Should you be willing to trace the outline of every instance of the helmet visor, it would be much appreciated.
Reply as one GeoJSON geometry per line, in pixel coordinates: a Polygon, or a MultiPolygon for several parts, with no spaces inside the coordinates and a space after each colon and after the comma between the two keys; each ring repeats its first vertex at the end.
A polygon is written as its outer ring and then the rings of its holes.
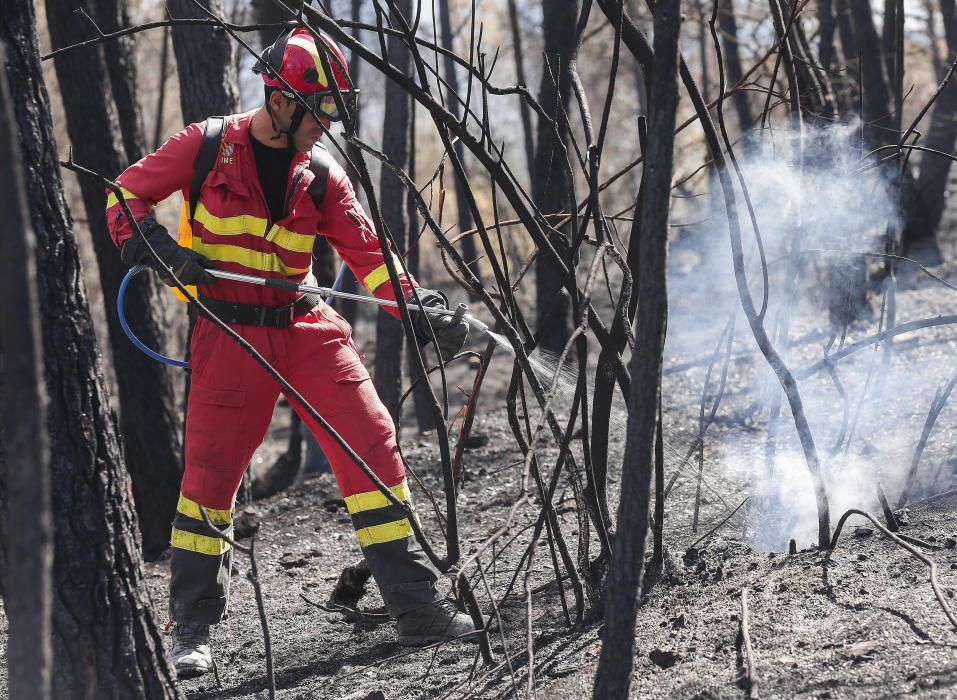
{"type": "MultiPolygon", "coordinates": [[[[327,118],[331,121],[339,121],[342,117],[337,107],[335,96],[329,92],[315,92],[307,94],[300,94],[305,103],[315,112],[317,116],[327,118]]],[[[341,93],[341,99],[345,102],[350,99],[357,108],[356,102],[358,95],[358,90],[354,93],[344,92],[341,93]]],[[[290,96],[288,92],[282,91],[286,96],[290,96]]]]}

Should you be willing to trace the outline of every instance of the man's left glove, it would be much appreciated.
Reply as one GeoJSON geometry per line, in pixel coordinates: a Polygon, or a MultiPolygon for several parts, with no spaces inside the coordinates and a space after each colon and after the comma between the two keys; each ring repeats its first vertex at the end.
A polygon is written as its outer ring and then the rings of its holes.
{"type": "Polygon", "coordinates": [[[151,217],[146,217],[139,224],[142,238],[134,233],[133,237],[126,241],[121,250],[121,259],[130,267],[139,264],[144,264],[158,272],[163,282],[169,286],[174,286],[172,281],[165,266],[158,262],[150,253],[147,241],[162,261],[172,269],[176,276],[184,285],[213,284],[218,279],[206,270],[215,266],[208,258],[190,249],[179,245],[169,234],[168,230],[151,217]]]}
{"type": "MultiPolygon", "coordinates": [[[[415,331],[418,339],[423,344],[434,339],[429,327],[430,323],[436,346],[443,361],[448,361],[460,351],[466,342],[469,326],[464,319],[455,320],[451,315],[440,315],[409,309],[415,331]]],[[[417,288],[416,292],[422,306],[439,309],[449,309],[449,303],[447,297],[439,291],[422,288],[417,288]]],[[[416,304],[415,293],[411,293],[407,300],[407,304],[416,304]]]]}

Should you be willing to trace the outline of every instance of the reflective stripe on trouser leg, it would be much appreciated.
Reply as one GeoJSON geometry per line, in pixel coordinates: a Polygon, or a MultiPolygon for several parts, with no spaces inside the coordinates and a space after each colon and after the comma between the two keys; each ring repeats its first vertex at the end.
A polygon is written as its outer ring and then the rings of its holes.
{"type": "MultiPolygon", "coordinates": [[[[170,586],[170,615],[175,622],[208,625],[217,623],[225,616],[229,593],[229,578],[232,554],[230,545],[213,534],[202,518],[198,503],[181,495],[178,505],[171,537],[172,550],[170,586]]],[[[232,537],[232,514],[230,510],[206,508],[211,522],[220,530],[232,537]]]]}
{"type": "MultiPolygon", "coordinates": [[[[390,614],[394,617],[432,603],[441,598],[436,588],[439,575],[417,541],[404,509],[389,502],[380,491],[354,494],[345,498],[362,551],[390,614]]],[[[411,505],[408,488],[405,481],[390,489],[396,496],[411,505]]]]}
{"type": "MultiPolygon", "coordinates": [[[[285,330],[290,357],[288,378],[290,382],[380,479],[402,500],[409,501],[404,465],[399,454],[393,420],[379,398],[354,344],[350,340],[351,328],[332,308],[321,304],[306,320],[285,330]]],[[[329,461],[354,523],[363,553],[391,615],[396,616],[440,599],[435,586],[440,576],[415,539],[404,511],[390,504],[341,446],[294,401],[293,407],[316,438],[329,461]]]]}
{"type": "MultiPolygon", "coordinates": [[[[267,430],[280,387],[246,352],[204,317],[197,321],[191,342],[191,377],[186,426],[186,462],[173,534],[170,579],[170,608],[173,621],[197,624],[214,624],[226,614],[232,553],[227,544],[208,531],[199,511],[199,504],[205,506],[214,524],[222,530],[231,523],[234,498],[248,463],[267,430]]],[[[243,337],[284,372],[281,331],[261,327],[239,327],[243,337]]]]}

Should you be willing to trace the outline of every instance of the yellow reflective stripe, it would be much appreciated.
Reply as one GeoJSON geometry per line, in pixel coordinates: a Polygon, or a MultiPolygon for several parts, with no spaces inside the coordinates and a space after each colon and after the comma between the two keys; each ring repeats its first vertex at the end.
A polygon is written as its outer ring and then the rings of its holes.
{"type": "Polygon", "coordinates": [[[203,203],[199,202],[196,208],[194,219],[212,233],[220,235],[230,235],[251,234],[261,236],[266,232],[266,219],[249,215],[241,215],[226,217],[218,217],[208,212],[203,203]]]}
{"type": "MultiPolygon", "coordinates": [[[[200,505],[180,494],[177,506],[177,512],[191,518],[204,522],[200,509],[200,505]]],[[[232,513],[231,509],[214,509],[206,507],[205,509],[212,523],[218,525],[229,525],[232,521],[232,513]]]]}
{"type": "Polygon", "coordinates": [[[173,528],[171,539],[171,545],[175,548],[212,556],[218,556],[223,554],[228,551],[232,547],[226,541],[217,537],[201,535],[173,528]]]}
{"type": "MultiPolygon", "coordinates": [[[[363,279],[363,284],[370,292],[374,292],[376,289],[389,280],[389,273],[387,265],[384,263],[377,267],[363,279]]],[[[403,274],[401,262],[399,258],[393,253],[392,258],[398,273],[403,274]]]]}
{"type": "Polygon", "coordinates": [[[413,532],[410,522],[406,519],[400,520],[361,529],[356,532],[358,540],[361,546],[366,547],[375,544],[384,543],[405,538],[411,536],[413,532]]]}
{"type": "Polygon", "coordinates": [[[253,269],[266,272],[278,272],[286,276],[296,276],[304,274],[311,268],[307,267],[299,268],[287,266],[275,253],[264,253],[239,246],[224,244],[208,244],[194,238],[193,249],[214,261],[231,262],[253,269]]]}
{"type": "MultiPolygon", "coordinates": [[[[358,493],[344,498],[349,513],[353,514],[365,511],[382,508],[387,506],[392,505],[385,495],[376,490],[367,492],[358,493]]],[[[406,482],[404,479],[401,483],[389,488],[398,499],[405,501],[409,501],[409,490],[406,482]]]]}
{"type": "MultiPolygon", "coordinates": [[[[107,199],[107,209],[117,204],[119,200],[116,194],[111,191],[107,199]]],[[[125,188],[121,187],[120,189],[124,199],[142,199],[125,188]]]]}
{"type": "Polygon", "coordinates": [[[313,249],[316,237],[315,235],[302,234],[294,232],[284,227],[278,225],[274,225],[265,238],[274,244],[290,251],[304,253],[311,253],[313,249]]]}
{"type": "Polygon", "coordinates": [[[307,51],[313,59],[318,73],[318,82],[323,87],[329,87],[329,83],[321,63],[315,43],[304,37],[300,36],[294,36],[289,38],[287,45],[292,45],[297,46],[307,51]]]}

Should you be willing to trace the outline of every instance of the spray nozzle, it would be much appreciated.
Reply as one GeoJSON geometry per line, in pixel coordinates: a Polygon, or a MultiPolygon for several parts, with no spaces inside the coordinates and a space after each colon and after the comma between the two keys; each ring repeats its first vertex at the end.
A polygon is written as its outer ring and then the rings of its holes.
{"type": "Polygon", "coordinates": [[[452,317],[453,325],[457,324],[463,320],[463,318],[468,310],[467,304],[463,303],[459,303],[452,317]]]}

